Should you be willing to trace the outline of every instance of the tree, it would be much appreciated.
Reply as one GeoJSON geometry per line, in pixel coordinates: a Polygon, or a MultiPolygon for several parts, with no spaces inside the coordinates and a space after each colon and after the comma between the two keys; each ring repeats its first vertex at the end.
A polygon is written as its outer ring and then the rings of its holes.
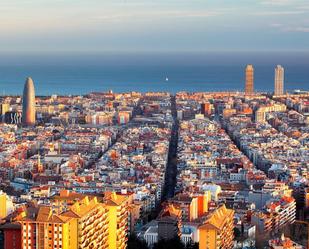
{"type": "Polygon", "coordinates": [[[153,249],[172,249],[170,248],[177,249],[185,249],[185,246],[178,237],[175,237],[175,238],[168,240],[160,240],[156,243],[154,245],[153,249]]]}
{"type": "Polygon", "coordinates": [[[199,243],[195,243],[191,241],[191,242],[186,245],[185,249],[199,249],[199,243]]]}
{"type": "Polygon", "coordinates": [[[141,240],[134,234],[133,234],[128,238],[127,249],[149,249],[147,244],[146,241],[142,240],[141,240]]]}
{"type": "Polygon", "coordinates": [[[241,236],[241,232],[238,228],[234,227],[234,234],[235,238],[239,238],[241,236]]]}

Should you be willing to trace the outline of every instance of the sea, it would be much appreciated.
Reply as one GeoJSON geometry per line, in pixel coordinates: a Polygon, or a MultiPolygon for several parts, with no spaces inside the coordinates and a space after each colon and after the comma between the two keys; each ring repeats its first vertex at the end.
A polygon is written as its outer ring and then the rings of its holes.
{"type": "Polygon", "coordinates": [[[256,91],[272,92],[274,83],[274,68],[278,63],[285,68],[285,87],[286,91],[301,90],[309,90],[309,52],[287,52],[283,51],[277,52],[221,52],[96,52],[84,52],[26,53],[8,52],[0,54],[0,95],[21,95],[26,77],[32,77],[35,83],[36,95],[49,95],[53,94],[64,95],[82,95],[91,92],[105,92],[111,90],[115,92],[124,92],[137,91],[141,92],[156,91],[167,91],[173,93],[181,91],[197,92],[228,91],[242,91],[244,87],[244,69],[247,64],[253,64],[255,69],[255,87],[256,91]]]}

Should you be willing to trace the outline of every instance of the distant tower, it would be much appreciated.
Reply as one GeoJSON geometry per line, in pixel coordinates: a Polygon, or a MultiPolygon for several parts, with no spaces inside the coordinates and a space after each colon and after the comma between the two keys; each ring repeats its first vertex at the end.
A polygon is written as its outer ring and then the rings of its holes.
{"type": "Polygon", "coordinates": [[[245,75],[246,79],[245,88],[245,94],[249,94],[249,95],[254,93],[254,69],[252,65],[248,65],[246,66],[245,75]]]}
{"type": "Polygon", "coordinates": [[[284,93],[284,69],[281,65],[277,65],[277,67],[275,69],[275,76],[274,91],[274,95],[278,96],[279,95],[283,95],[284,93]]]}
{"type": "Polygon", "coordinates": [[[35,125],[35,92],[33,80],[31,78],[27,78],[24,86],[23,97],[23,106],[22,121],[23,125],[27,126],[31,126],[35,125]]]}
{"type": "Polygon", "coordinates": [[[39,152],[38,154],[37,165],[36,172],[38,173],[42,173],[43,171],[43,165],[41,163],[41,157],[39,152]]]}

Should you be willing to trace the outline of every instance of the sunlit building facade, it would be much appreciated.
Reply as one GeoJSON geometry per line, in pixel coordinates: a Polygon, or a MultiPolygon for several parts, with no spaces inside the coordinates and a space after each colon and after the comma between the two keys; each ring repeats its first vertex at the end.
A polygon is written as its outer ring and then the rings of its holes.
{"type": "Polygon", "coordinates": [[[69,212],[63,214],[66,216],[77,218],[77,236],[78,248],[82,249],[83,248],[87,249],[94,248],[107,248],[108,228],[107,213],[104,204],[98,202],[96,197],[90,200],[86,197],[81,201],[77,202],[71,207],[69,212]]]}
{"type": "Polygon", "coordinates": [[[3,103],[1,104],[0,105],[0,115],[5,115],[10,109],[10,105],[7,103],[3,103]]]}
{"type": "Polygon", "coordinates": [[[20,215],[23,217],[20,221],[21,227],[22,249],[62,249],[77,248],[77,219],[73,219],[75,218],[61,215],[54,215],[51,207],[43,206],[41,207],[28,207],[26,211],[20,215]]]}
{"type": "Polygon", "coordinates": [[[275,69],[275,78],[274,91],[274,95],[276,96],[285,94],[284,93],[284,69],[281,65],[277,65],[277,67],[275,69]]]}
{"type": "Polygon", "coordinates": [[[103,202],[99,202],[95,196],[91,198],[86,196],[79,200],[80,196],[76,195],[77,201],[70,202],[73,200],[70,195],[62,196],[55,201],[54,204],[49,206],[29,207],[20,215],[19,221],[21,225],[22,249],[79,249],[102,248],[125,249],[127,241],[128,221],[128,213],[127,208],[126,197],[112,193],[103,202]],[[68,206],[67,211],[57,214],[64,206],[68,206]]]}
{"type": "Polygon", "coordinates": [[[254,69],[253,65],[247,65],[245,71],[245,94],[249,95],[254,93],[254,69]]]}
{"type": "Polygon", "coordinates": [[[123,195],[116,194],[114,191],[110,193],[105,193],[104,203],[108,212],[108,245],[107,249],[125,249],[127,245],[128,233],[128,222],[129,218],[128,207],[128,200],[127,196],[123,195]]]}
{"type": "Polygon", "coordinates": [[[7,215],[7,210],[6,195],[4,192],[0,191],[0,219],[2,219],[6,217],[7,215]]]}
{"type": "Polygon", "coordinates": [[[35,107],[35,92],[33,80],[31,78],[27,78],[24,87],[22,105],[23,110],[22,115],[22,121],[24,126],[31,126],[35,125],[36,116],[35,107]]]}
{"type": "Polygon", "coordinates": [[[233,232],[234,226],[234,211],[225,207],[225,205],[218,208],[208,215],[207,219],[204,224],[199,227],[199,238],[200,236],[199,245],[199,249],[218,249],[216,248],[225,249],[229,249],[233,248],[234,230],[233,232]]]}

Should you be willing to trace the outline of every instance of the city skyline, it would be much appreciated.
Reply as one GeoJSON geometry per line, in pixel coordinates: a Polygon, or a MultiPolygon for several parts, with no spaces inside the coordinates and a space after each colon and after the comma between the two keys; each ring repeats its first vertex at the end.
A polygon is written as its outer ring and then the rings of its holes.
{"type": "MultiPolygon", "coordinates": [[[[41,248],[74,249],[80,248],[111,249],[167,249],[177,245],[182,249],[195,248],[203,249],[208,248],[243,249],[244,244],[258,249],[270,244],[279,246],[292,242],[295,249],[303,249],[308,242],[303,236],[282,234],[287,229],[293,229],[300,224],[307,224],[309,211],[308,157],[309,92],[276,96],[267,94],[236,92],[191,93],[181,92],[175,94],[155,92],[141,93],[136,91],[131,93],[96,92],[81,96],[36,96],[36,125],[24,127],[16,115],[21,113],[23,103],[21,97],[1,96],[1,110],[2,122],[0,126],[0,180],[4,190],[0,192],[0,244],[5,249],[32,249],[41,248]],[[302,211],[304,218],[299,218],[302,211]]],[[[301,225],[304,232],[306,225],[301,225]]]]}
{"type": "MultiPolygon", "coordinates": [[[[238,82],[241,84],[233,85],[227,88],[220,90],[216,89],[216,85],[214,88],[210,88],[210,86],[201,92],[242,92],[242,91],[248,94],[253,94],[254,92],[261,93],[261,92],[266,93],[277,95],[281,95],[285,93],[292,93],[296,91],[307,91],[307,88],[298,88],[296,84],[292,84],[292,82],[287,82],[293,85],[293,88],[289,87],[285,89],[285,70],[283,66],[279,65],[275,66],[273,72],[267,77],[266,81],[270,83],[266,88],[264,83],[260,81],[256,84],[255,81],[255,76],[257,72],[258,77],[264,72],[259,67],[256,72],[254,64],[249,64],[245,67],[244,74],[241,79],[244,83],[238,82]],[[273,82],[271,85],[271,78],[273,78],[273,82]],[[240,85],[244,85],[240,87],[240,85]]],[[[170,83],[165,79],[164,85],[168,88],[165,90],[155,89],[154,92],[166,92],[175,93],[183,91],[194,92],[198,91],[200,92],[202,91],[198,90],[176,89],[168,85],[170,83]]],[[[95,91],[99,91],[106,92],[115,90],[114,85],[110,88],[103,90],[96,90],[89,87],[84,91],[77,93],[72,92],[67,94],[72,95],[85,95],[91,92],[95,91]]],[[[67,93],[58,92],[54,90],[48,90],[48,93],[39,93],[38,96],[49,96],[54,94],[59,95],[66,95],[67,93]]],[[[6,95],[6,91],[2,91],[2,96],[21,95],[20,89],[17,89],[15,94],[7,93],[6,95]]],[[[117,90],[114,92],[122,93],[129,92],[122,84],[119,86],[121,90],[117,90]]],[[[39,88],[43,86],[44,88],[46,83],[40,79],[38,86],[39,88]]],[[[31,77],[27,77],[28,86],[32,81],[31,77]]],[[[145,90],[140,91],[142,92],[147,92],[147,86],[144,86],[145,90]]],[[[60,84],[65,89],[71,86],[64,86],[60,84]]],[[[267,69],[271,71],[271,66],[268,66],[267,69]]],[[[237,71],[241,73],[241,70],[237,71]]],[[[24,90],[24,95],[26,93],[24,90]]],[[[132,89],[133,92],[135,89],[132,89]]],[[[27,84],[23,85],[26,86],[27,84]]]]}
{"type": "Polygon", "coordinates": [[[72,0],[1,0],[0,5],[0,85],[2,92],[0,96],[0,249],[246,249],[309,249],[309,0],[72,0]]]}

